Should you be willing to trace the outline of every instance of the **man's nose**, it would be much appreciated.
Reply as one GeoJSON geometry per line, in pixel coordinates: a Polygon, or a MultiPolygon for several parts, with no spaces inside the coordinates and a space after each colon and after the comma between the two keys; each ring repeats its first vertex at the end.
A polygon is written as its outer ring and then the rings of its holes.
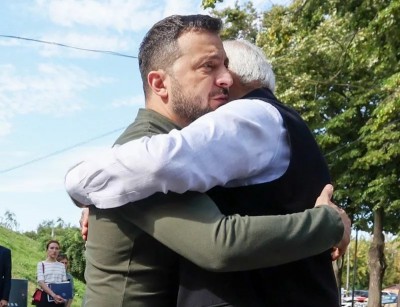
{"type": "Polygon", "coordinates": [[[232,86],[233,82],[233,80],[232,76],[227,68],[224,68],[217,79],[217,85],[220,87],[228,88],[232,86]]]}

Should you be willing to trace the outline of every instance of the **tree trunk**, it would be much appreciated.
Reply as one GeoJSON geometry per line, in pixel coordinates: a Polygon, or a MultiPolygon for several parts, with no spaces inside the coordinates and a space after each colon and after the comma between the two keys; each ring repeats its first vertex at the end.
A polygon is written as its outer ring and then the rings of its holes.
{"type": "Polygon", "coordinates": [[[383,224],[384,212],[382,208],[378,208],[378,209],[374,211],[373,239],[369,251],[369,258],[368,262],[369,270],[369,286],[368,307],[381,307],[381,300],[382,282],[384,273],[386,266],[384,255],[384,245],[383,224]]]}

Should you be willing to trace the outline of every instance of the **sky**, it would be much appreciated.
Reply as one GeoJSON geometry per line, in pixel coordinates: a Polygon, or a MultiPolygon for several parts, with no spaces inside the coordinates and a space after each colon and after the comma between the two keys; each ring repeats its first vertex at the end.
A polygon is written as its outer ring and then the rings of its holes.
{"type": "MultiPolygon", "coordinates": [[[[118,136],[134,119],[139,108],[145,106],[137,60],[138,47],[147,30],[156,22],[169,15],[207,13],[200,8],[201,1],[185,0],[107,0],[0,0],[1,5],[0,16],[0,222],[4,220],[6,211],[12,213],[18,224],[17,231],[35,231],[40,223],[47,221],[55,221],[59,218],[72,226],[78,226],[81,210],[73,205],[64,188],[64,177],[68,169],[79,161],[110,147],[118,136]],[[32,40],[45,41],[75,47],[71,48],[37,42],[32,40]],[[108,51],[104,52],[90,52],[74,48],[108,51]]],[[[274,4],[288,4],[289,0],[277,0],[263,1],[253,0],[253,4],[257,9],[265,11],[274,4]]],[[[217,4],[217,10],[233,5],[236,0],[226,0],[221,4],[217,4]]]]}

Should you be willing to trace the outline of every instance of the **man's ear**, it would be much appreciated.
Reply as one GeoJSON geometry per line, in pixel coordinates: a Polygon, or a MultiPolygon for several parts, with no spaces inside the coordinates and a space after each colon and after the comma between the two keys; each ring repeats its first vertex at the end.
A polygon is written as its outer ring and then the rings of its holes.
{"type": "Polygon", "coordinates": [[[165,80],[167,75],[165,71],[163,70],[159,70],[155,71],[151,71],[148,75],[148,81],[149,85],[153,92],[155,94],[159,96],[164,99],[168,97],[168,92],[165,84],[165,80]]]}

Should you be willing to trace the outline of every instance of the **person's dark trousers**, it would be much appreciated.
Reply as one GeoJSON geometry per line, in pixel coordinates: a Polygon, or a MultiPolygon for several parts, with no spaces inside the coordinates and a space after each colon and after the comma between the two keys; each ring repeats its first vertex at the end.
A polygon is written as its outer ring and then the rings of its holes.
{"type": "Polygon", "coordinates": [[[11,288],[11,273],[12,269],[11,250],[2,246],[0,246],[0,300],[5,300],[9,301],[10,292],[11,288]]]}

